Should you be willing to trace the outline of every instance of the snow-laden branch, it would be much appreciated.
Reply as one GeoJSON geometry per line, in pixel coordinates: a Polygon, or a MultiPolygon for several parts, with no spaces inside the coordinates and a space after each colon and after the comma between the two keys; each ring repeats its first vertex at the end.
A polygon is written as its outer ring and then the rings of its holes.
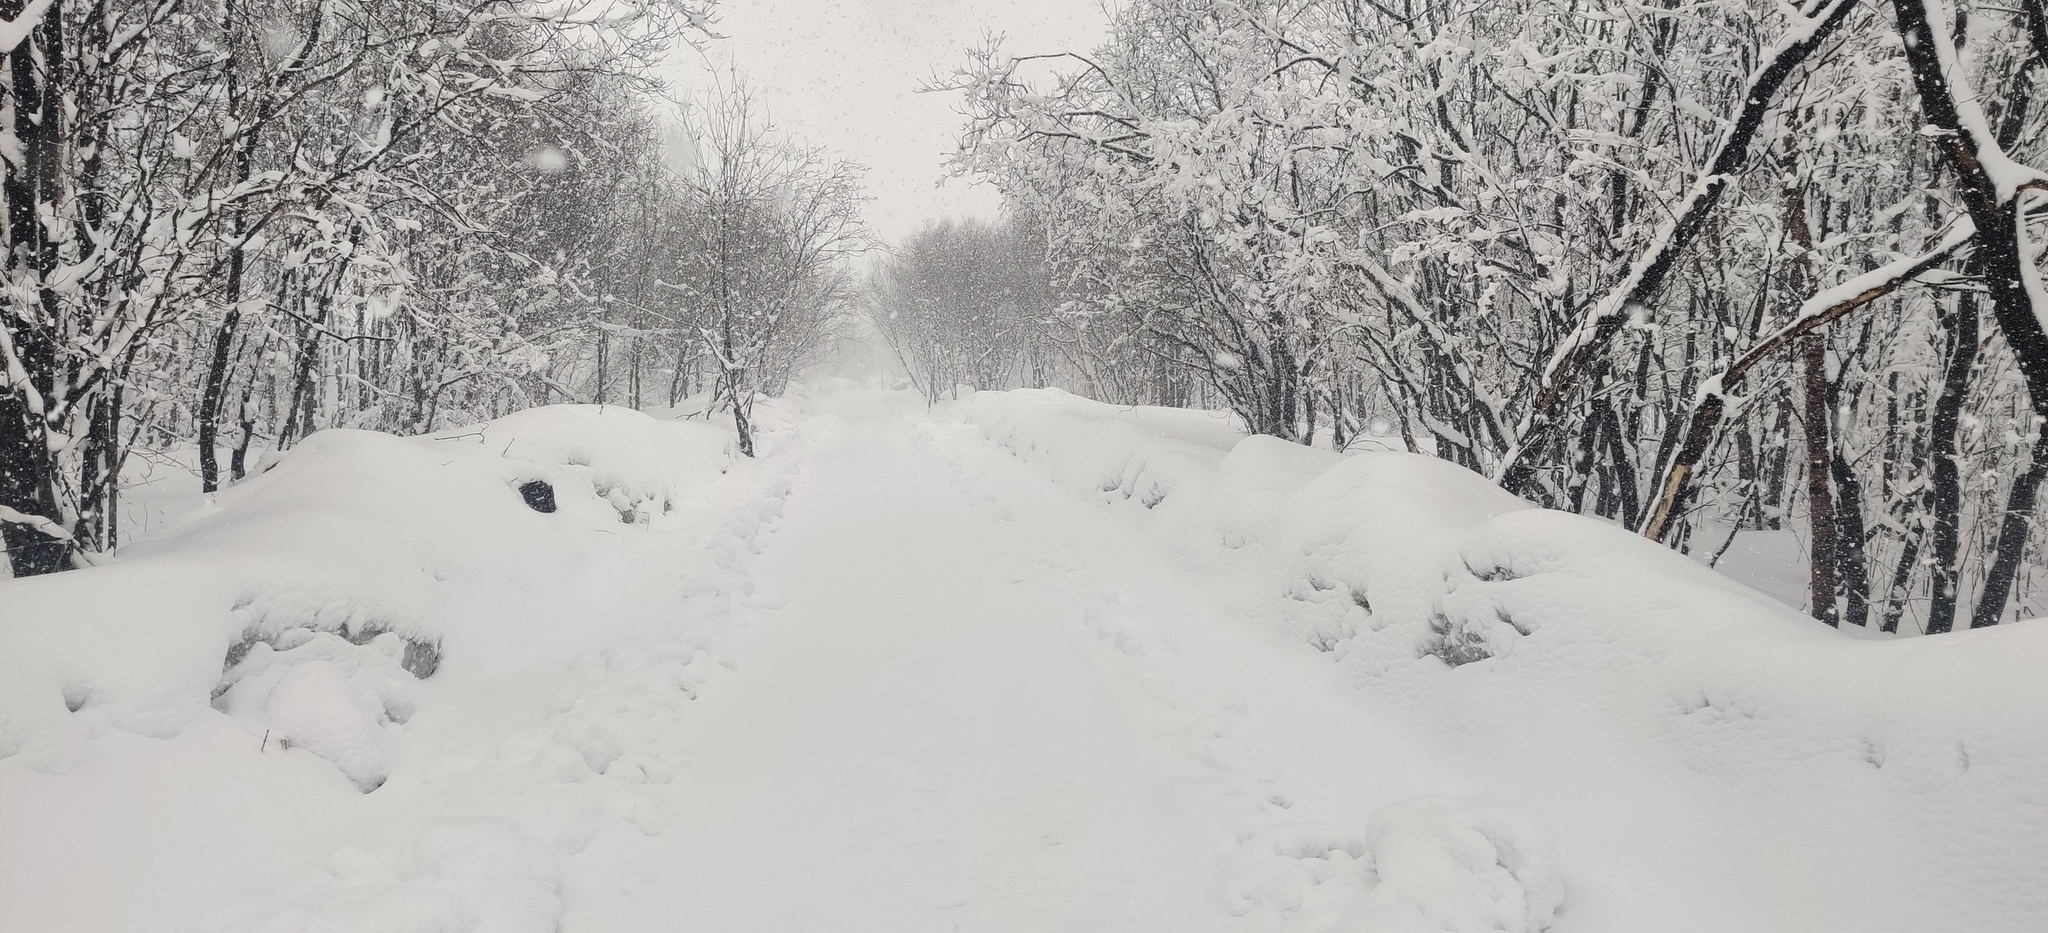
{"type": "Polygon", "coordinates": [[[1534,474],[1536,458],[1550,442],[1570,392],[1634,312],[1647,309],[1661,291],[1680,258],[1748,162],[1750,148],[1772,109],[1779,90],[1844,21],[1858,0],[1818,0],[1789,25],[1746,80],[1738,112],[1690,189],[1621,278],[1589,307],[1579,323],[1557,344],[1496,480],[1512,492],[1526,488],[1534,474]]]}
{"type": "Polygon", "coordinates": [[[55,0],[32,0],[17,16],[10,20],[0,20],[0,55],[12,55],[38,26],[55,0]]]}
{"type": "Polygon", "coordinates": [[[53,539],[60,541],[71,541],[73,537],[70,531],[48,518],[24,513],[0,504],[0,523],[7,523],[25,525],[53,539]]]}
{"type": "Polygon", "coordinates": [[[1652,540],[1662,540],[1686,500],[1690,483],[1724,416],[1728,399],[1739,389],[1748,371],[1778,349],[1818,330],[1920,278],[1951,258],[1976,238],[1975,225],[1966,220],[1957,224],[1934,248],[1915,256],[1904,257],[1828,288],[1807,299],[1791,320],[1754,345],[1723,370],[1703,380],[1694,395],[1684,440],[1660,467],[1656,496],[1641,533],[1652,540]]]}

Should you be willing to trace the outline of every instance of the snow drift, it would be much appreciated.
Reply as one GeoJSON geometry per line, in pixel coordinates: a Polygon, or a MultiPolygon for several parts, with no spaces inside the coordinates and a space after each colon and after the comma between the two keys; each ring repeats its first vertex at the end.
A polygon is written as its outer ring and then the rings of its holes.
{"type": "Polygon", "coordinates": [[[316,433],[258,476],[227,489],[156,539],[135,543],[108,565],[6,583],[0,606],[0,853],[0,898],[15,923],[141,929],[154,917],[197,917],[239,892],[250,892],[204,924],[216,929],[526,929],[488,922],[495,915],[547,929],[560,874],[555,859],[607,824],[644,825],[644,808],[619,790],[673,771],[635,730],[667,712],[716,666],[701,638],[745,592],[742,564],[790,489],[788,470],[733,461],[730,426],[658,419],[617,407],[554,406],[416,439],[346,429],[316,433]],[[551,726],[497,749],[419,760],[445,746],[408,738],[407,724],[426,720],[447,741],[507,704],[547,711],[551,726]],[[496,798],[558,799],[552,826],[507,822],[496,798]],[[620,640],[654,646],[633,656],[594,661],[605,679],[578,687],[566,672],[620,640]],[[456,793],[458,818],[387,822],[429,793],[456,793]],[[342,840],[360,835],[370,819],[385,847],[327,855],[342,840]],[[539,481],[552,493],[553,511],[532,508],[520,488],[539,481]],[[569,685],[553,699],[508,693],[533,682],[569,685]],[[325,882],[291,893],[323,861],[325,882]],[[553,790],[595,781],[615,789],[553,790]],[[102,896],[112,880],[126,896],[102,896]]]}
{"type": "MultiPolygon", "coordinates": [[[[1196,565],[1227,575],[1253,571],[1267,582],[1239,610],[1332,655],[1363,690],[1416,723],[1509,798],[1565,828],[1560,857],[1599,893],[1563,913],[1596,922],[1606,904],[1635,903],[1634,916],[1685,913],[1687,901],[1736,903],[1757,930],[2032,929],[2047,912],[2048,862],[2047,732],[2038,723],[2048,703],[2048,621],[1936,637],[1878,640],[1835,631],[1667,549],[1595,519],[1535,508],[1449,462],[1392,451],[1342,456],[1267,438],[1181,432],[1176,426],[1222,419],[1218,413],[1128,409],[1037,390],[973,395],[954,414],[1064,485],[1132,514],[1196,565]]],[[[1507,929],[1440,921],[1414,929],[1507,929]]]]}
{"type": "Polygon", "coordinates": [[[723,432],[704,423],[662,423],[627,410],[565,407],[525,411],[492,423],[415,440],[347,429],[314,434],[264,474],[222,492],[210,506],[164,537],[131,546],[115,564],[11,583],[0,619],[0,753],[30,767],[62,770],[77,761],[90,737],[107,728],[166,738],[219,707],[283,744],[297,744],[332,762],[367,791],[384,773],[368,735],[379,721],[404,721],[414,707],[407,682],[431,675],[445,656],[473,665],[543,633],[519,630],[533,615],[470,611],[474,593],[560,575],[580,559],[564,528],[587,531],[672,510],[686,481],[719,474],[730,460],[723,432]],[[535,478],[552,484],[565,508],[544,516],[523,505],[516,487],[535,478]]]}

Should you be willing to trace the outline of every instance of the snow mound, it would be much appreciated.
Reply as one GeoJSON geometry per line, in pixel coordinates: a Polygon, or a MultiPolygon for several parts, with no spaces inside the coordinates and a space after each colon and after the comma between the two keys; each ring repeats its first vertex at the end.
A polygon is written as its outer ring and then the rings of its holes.
{"type": "Polygon", "coordinates": [[[68,573],[6,582],[0,602],[0,757],[46,772],[68,770],[84,759],[92,737],[114,730],[165,739],[222,710],[256,735],[329,761],[365,792],[384,780],[378,726],[405,720],[416,704],[409,685],[450,664],[475,672],[549,658],[578,636],[561,622],[575,616],[579,598],[558,588],[602,535],[615,534],[622,520],[648,525],[731,463],[729,435],[710,425],[664,422],[624,409],[565,406],[526,411],[486,424],[414,440],[352,430],[320,431],[261,474],[227,489],[163,537],[129,546],[114,563],[68,573]],[[561,509],[544,515],[523,502],[517,486],[537,478],[552,484],[561,509]]]}
{"type": "Polygon", "coordinates": [[[503,458],[507,482],[516,488],[533,479],[588,494],[565,498],[585,520],[612,518],[625,524],[643,523],[674,510],[682,492],[677,479],[723,472],[734,456],[729,432],[715,423],[699,421],[658,421],[641,412],[615,406],[563,405],[518,412],[486,423],[430,434],[431,440],[449,443],[472,443],[503,458]]]}
{"type": "Polygon", "coordinates": [[[383,723],[405,723],[420,703],[411,675],[401,663],[408,646],[397,634],[385,632],[369,642],[370,652],[334,634],[300,629],[284,651],[261,642],[224,674],[216,705],[247,729],[277,743],[280,750],[298,747],[334,764],[363,793],[378,789],[389,776],[389,767],[377,739],[383,723]]]}
{"type": "Polygon", "coordinates": [[[1377,881],[1366,904],[1342,919],[1335,929],[1352,933],[1537,933],[1550,928],[1564,902],[1563,884],[1550,862],[1553,840],[1523,814],[1498,801],[1481,798],[1427,797],[1386,805],[1374,814],[1364,835],[1377,881]]]}
{"type": "Polygon", "coordinates": [[[988,437],[1027,460],[1038,464],[1063,484],[1099,491],[1104,497],[1137,501],[1147,508],[1157,507],[1186,480],[1210,476],[1230,447],[1245,436],[1237,418],[1225,412],[1110,405],[1077,397],[1058,389],[1031,389],[1006,392],[978,392],[956,404],[956,414],[981,426],[988,437]]]}
{"type": "MultiPolygon", "coordinates": [[[[663,821],[646,788],[672,780],[683,760],[668,742],[700,684],[730,668],[714,641],[750,603],[747,568],[799,478],[800,455],[736,461],[730,431],[713,423],[677,423],[615,408],[557,407],[419,439],[340,430],[314,434],[264,472],[213,497],[161,537],[129,546],[118,560],[89,570],[0,583],[0,904],[0,928],[104,930],[193,929],[229,931],[546,931],[563,926],[567,860],[609,832],[660,833],[663,821]],[[546,482],[555,510],[536,510],[520,486],[546,482]]],[[[802,437],[775,437],[770,446],[801,446],[802,437]]]]}
{"type": "MultiPolygon", "coordinates": [[[[1160,508],[1131,515],[1208,576],[1265,580],[1236,611],[1328,653],[1360,689],[1485,776],[1479,789],[1543,811],[1577,837],[1572,866],[1614,914],[1588,928],[1627,927],[1615,917],[1717,916],[1720,929],[2033,929],[2048,912],[2048,888],[2017,880],[2048,875],[2048,789],[2030,776],[2048,772],[2048,735],[2037,723],[2048,702],[2048,619],[1928,638],[1883,639],[1833,630],[1680,554],[1597,519],[1535,508],[1448,461],[1386,450],[1341,456],[1256,437],[1199,457],[1186,441],[1141,432],[1113,408],[1040,393],[980,393],[954,414],[1079,494],[1100,499],[1101,476],[1173,475],[1172,497],[1160,508]]],[[[1461,898],[1482,919],[1511,901],[1500,879],[1472,881],[1461,898]]],[[[1520,880],[1533,911],[1551,888],[1520,880]]],[[[1441,842],[1453,860],[1463,843],[1441,842]]],[[[1387,839],[1409,832],[1389,821],[1387,839]]]]}

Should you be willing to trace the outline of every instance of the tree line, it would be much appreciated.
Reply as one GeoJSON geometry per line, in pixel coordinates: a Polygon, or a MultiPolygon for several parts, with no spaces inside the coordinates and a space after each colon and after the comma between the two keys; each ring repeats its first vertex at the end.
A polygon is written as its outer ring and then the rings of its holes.
{"type": "Polygon", "coordinates": [[[352,426],[413,434],[549,401],[674,405],[695,394],[735,413],[748,454],[747,409],[819,348],[835,306],[851,297],[837,257],[860,241],[858,173],[768,127],[735,80],[694,107],[677,107],[657,77],[666,55],[712,34],[709,0],[569,0],[530,4],[467,0],[0,0],[0,49],[7,54],[0,131],[7,246],[0,310],[0,529],[13,575],[46,573],[86,563],[117,546],[122,466],[137,448],[195,448],[204,490],[238,479],[315,429],[352,426]]]}
{"type": "Polygon", "coordinates": [[[1111,401],[1226,404],[1255,432],[1343,447],[1365,435],[1460,463],[1545,506],[1597,515],[1715,561],[1742,530],[1796,528],[1809,545],[1813,614],[1830,623],[1935,633],[2038,613],[2044,531],[2036,502],[2048,465],[2048,304],[2041,271],[2048,224],[2048,18],[2041,4],[1969,0],[1651,0],[1514,0],[1463,7],[1417,0],[1133,0],[1115,10],[1109,39],[1095,50],[1014,55],[990,43],[951,77],[969,113],[959,166],[998,185],[1046,284],[1033,316],[1072,383],[1111,401]]]}

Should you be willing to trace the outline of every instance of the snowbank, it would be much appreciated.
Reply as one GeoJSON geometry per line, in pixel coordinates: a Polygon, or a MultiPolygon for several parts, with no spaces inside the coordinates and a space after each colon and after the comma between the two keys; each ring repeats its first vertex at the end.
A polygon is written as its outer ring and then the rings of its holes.
{"type": "MultiPolygon", "coordinates": [[[[2048,877],[2048,733],[2039,723],[2048,702],[2048,621],[1937,637],[1872,641],[1831,630],[1676,553],[1594,519],[1534,508],[1449,462],[1392,451],[1340,456],[1264,438],[1201,437],[1146,430],[1117,409],[1050,393],[980,393],[953,410],[987,437],[1080,493],[1127,507],[1190,561],[1223,575],[1259,572],[1269,589],[1239,610],[1331,654],[1371,696],[1411,719],[1511,798],[1565,829],[1568,868],[1596,879],[1661,872],[1662,890],[1609,890],[1574,909],[1596,921],[1604,902],[1637,902],[1636,916],[1667,914],[1724,883],[1763,929],[2028,929],[2048,912],[2048,888],[2028,880],[2048,877]],[[1671,863],[1722,874],[1687,877],[1671,863]],[[1639,904],[1673,897],[1661,910],[1639,904]]],[[[1360,929],[1542,929],[1533,921],[1437,918],[1428,924],[1378,919],[1360,929]]],[[[1183,412],[1157,423],[1188,423],[1209,413],[1183,412]]]]}
{"type": "Polygon", "coordinates": [[[360,734],[378,721],[403,721],[411,704],[404,682],[431,674],[444,655],[463,663],[507,654],[506,642],[534,636],[513,617],[466,612],[468,594],[498,586],[525,591],[579,561],[575,534],[667,512],[681,496],[680,484],[720,474],[729,460],[724,433],[701,424],[662,423],[630,410],[572,406],[528,411],[489,424],[415,440],[349,429],[314,434],[267,472],[229,489],[169,534],[130,546],[116,563],[77,572],[10,582],[0,616],[0,753],[25,766],[61,770],[77,762],[89,737],[109,729],[167,738],[219,707],[332,760],[367,790],[382,779],[360,734]],[[535,478],[550,481],[563,508],[550,516],[523,504],[517,487],[535,478]],[[335,701],[345,693],[360,698],[361,711],[335,701]],[[318,664],[280,679],[299,659],[318,664]]]}
{"type": "Polygon", "coordinates": [[[195,918],[238,891],[264,892],[208,922],[219,929],[523,929],[483,922],[498,914],[544,924],[552,912],[528,909],[560,886],[556,855],[607,822],[640,820],[630,800],[599,790],[564,797],[559,828],[508,827],[481,801],[579,781],[643,782],[670,770],[633,737],[634,724],[666,710],[713,666],[694,635],[745,593],[742,564],[789,489],[788,472],[734,459],[728,426],[661,420],[618,407],[555,406],[417,439],[350,430],[323,431],[105,566],[0,584],[0,900],[20,923],[79,929],[144,929],[161,917],[195,918]],[[507,693],[519,684],[557,681],[626,631],[669,649],[597,664],[633,686],[593,711],[576,700],[507,693]],[[423,762],[417,725],[455,736],[503,708],[549,712],[559,722],[534,741],[423,762]],[[390,823],[388,847],[328,858],[370,815],[413,806],[429,785],[463,784],[463,819],[390,823]],[[279,893],[325,861],[330,879],[296,896],[279,893]],[[530,507],[521,486],[547,483],[554,511],[530,507]]]}
{"type": "Polygon", "coordinates": [[[973,393],[955,406],[965,417],[981,425],[987,436],[1041,467],[1063,484],[1099,491],[1106,496],[1136,500],[1149,509],[1164,501],[1183,481],[1211,476],[1225,453],[1244,434],[1236,418],[1228,413],[1138,406],[1115,406],[1084,399],[1055,388],[973,393]]]}

